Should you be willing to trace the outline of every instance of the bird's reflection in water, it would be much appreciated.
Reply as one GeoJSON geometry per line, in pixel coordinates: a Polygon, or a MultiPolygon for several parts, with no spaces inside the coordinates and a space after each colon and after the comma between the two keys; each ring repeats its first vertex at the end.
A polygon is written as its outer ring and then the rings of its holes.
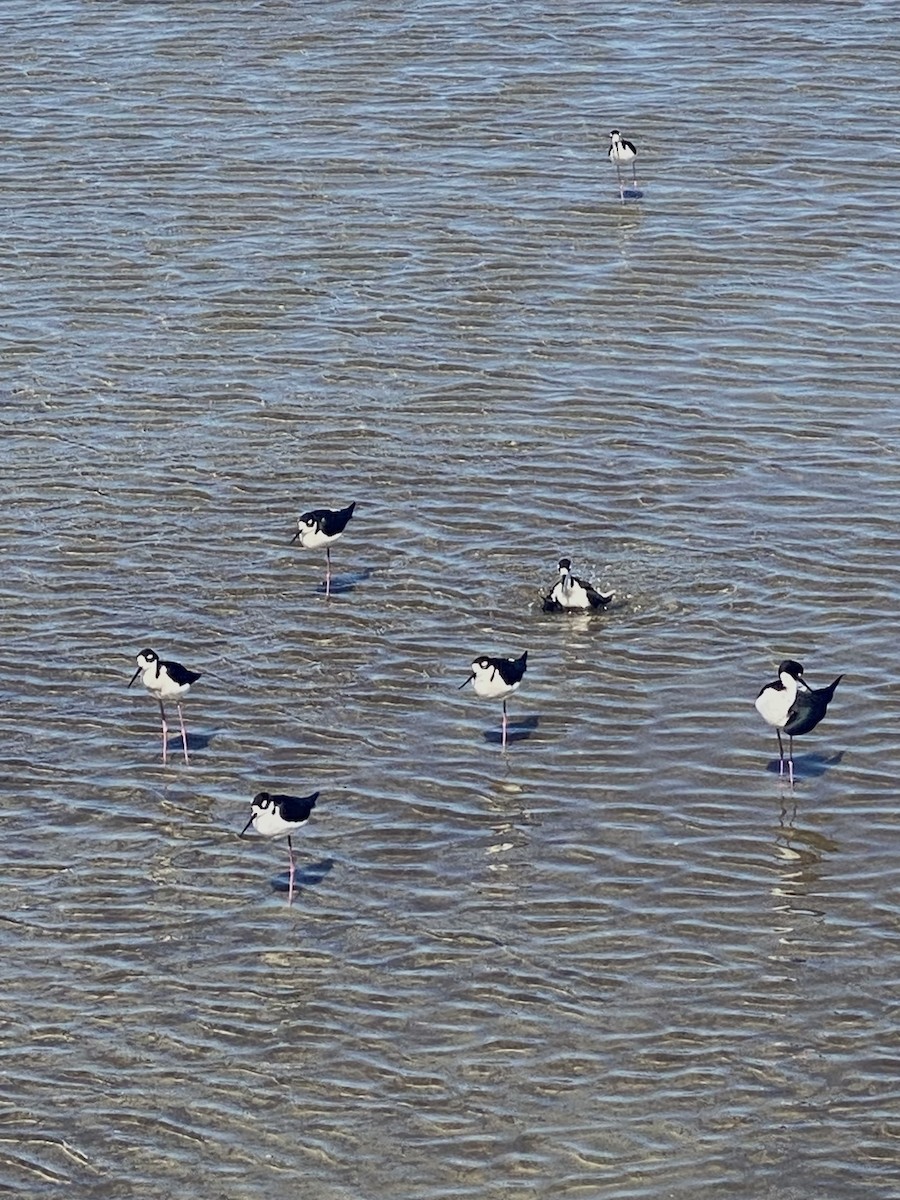
{"type": "MultiPolygon", "coordinates": [[[[817,831],[803,828],[797,823],[798,815],[797,801],[792,794],[782,798],[778,825],[775,836],[774,849],[782,881],[773,888],[773,894],[785,902],[778,908],[799,909],[798,901],[820,893],[823,859],[840,848],[837,843],[817,831]]],[[[801,906],[807,912],[821,910],[809,908],[808,903],[801,906]]]]}

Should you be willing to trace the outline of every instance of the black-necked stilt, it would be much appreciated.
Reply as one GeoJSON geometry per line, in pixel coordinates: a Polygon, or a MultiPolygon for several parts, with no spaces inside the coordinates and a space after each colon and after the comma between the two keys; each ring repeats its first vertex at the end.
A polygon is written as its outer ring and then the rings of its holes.
{"type": "Polygon", "coordinates": [[[503,705],[501,744],[504,748],[507,743],[507,698],[519,688],[526,670],[527,650],[518,658],[494,657],[483,655],[472,662],[470,674],[460,686],[460,690],[472,681],[476,695],[491,699],[502,699],[503,705]]]}
{"type": "Polygon", "coordinates": [[[621,171],[621,167],[631,164],[632,168],[632,182],[636,187],[636,168],[635,163],[637,151],[633,143],[623,138],[618,130],[614,129],[609,133],[610,143],[608,153],[609,160],[615,166],[620,190],[620,198],[624,201],[624,189],[621,171]]]}
{"type": "Polygon", "coordinates": [[[291,836],[307,822],[319,796],[318,792],[306,797],[260,792],[254,798],[251,805],[251,815],[240,836],[244,836],[251,826],[263,837],[277,839],[286,836],[289,849],[290,868],[289,881],[289,903],[292,903],[294,887],[295,867],[291,836]]]}
{"type": "Polygon", "coordinates": [[[789,737],[788,771],[790,783],[793,784],[793,738],[809,732],[817,726],[824,716],[843,675],[839,675],[828,687],[812,690],[803,678],[804,668],[797,660],[784,660],[779,665],[778,678],[762,688],[755,702],[756,709],[767,722],[776,728],[780,757],[779,775],[784,774],[783,732],[789,737]]]}
{"type": "Polygon", "coordinates": [[[132,685],[140,675],[143,684],[158,701],[161,710],[163,763],[167,763],[168,728],[163,700],[175,700],[179,716],[185,762],[189,762],[186,730],[180,701],[200,677],[199,673],[189,670],[178,662],[161,660],[153,650],[148,648],[137,655],[138,666],[128,686],[132,685]]]}
{"type": "Polygon", "coordinates": [[[554,612],[578,610],[597,609],[606,606],[614,598],[615,592],[604,593],[597,591],[591,584],[575,577],[572,573],[570,558],[561,558],[558,563],[559,577],[551,590],[543,599],[543,612],[554,612]]]}
{"type": "Polygon", "coordinates": [[[298,541],[303,548],[313,549],[326,548],[326,570],[325,595],[330,596],[331,569],[330,556],[330,547],[343,533],[353,514],[356,501],[343,509],[316,509],[301,515],[298,520],[298,531],[294,535],[290,542],[298,541]]]}

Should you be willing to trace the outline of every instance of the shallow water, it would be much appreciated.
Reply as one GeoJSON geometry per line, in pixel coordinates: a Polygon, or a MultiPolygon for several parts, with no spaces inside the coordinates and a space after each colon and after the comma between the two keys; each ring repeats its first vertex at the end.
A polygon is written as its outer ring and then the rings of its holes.
{"type": "Polygon", "coordinates": [[[755,4],[591,5],[429,4],[12,3],[0,49],[9,97],[0,256],[4,285],[2,673],[5,843],[0,891],[5,1081],[0,1190],[23,1196],[228,1198],[287,1193],[327,1200],[462,1197],[886,1198],[896,1195],[896,966],[898,920],[893,621],[898,599],[896,21],[885,3],[810,3],[790,12],[755,4]],[[751,702],[788,653],[818,686],[847,673],[824,723],[798,744],[795,792],[778,783],[775,740],[751,702]],[[144,645],[203,672],[186,705],[193,761],[160,765],[157,706],[128,678],[144,645]],[[301,894],[287,907],[285,846],[236,838],[258,788],[322,791],[318,809],[300,838],[301,894]],[[504,756],[496,742],[501,707],[459,689],[473,655],[529,650],[529,673],[510,706],[516,738],[504,756]],[[332,555],[342,591],[322,597],[323,556],[288,545],[299,511],[356,499],[359,511],[332,555]],[[560,553],[618,599],[598,617],[546,618],[539,605],[560,553]],[[641,201],[620,204],[605,135],[615,125],[637,143],[641,201]]]}

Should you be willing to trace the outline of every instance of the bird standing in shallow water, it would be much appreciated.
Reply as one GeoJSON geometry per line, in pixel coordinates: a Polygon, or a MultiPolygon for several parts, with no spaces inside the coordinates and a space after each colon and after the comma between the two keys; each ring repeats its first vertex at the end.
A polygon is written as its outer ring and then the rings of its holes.
{"type": "Polygon", "coordinates": [[[159,702],[162,726],[162,761],[167,764],[167,752],[168,730],[163,700],[175,700],[179,716],[185,762],[189,762],[186,730],[180,700],[201,675],[188,669],[178,662],[161,660],[152,649],[147,648],[137,655],[138,667],[129,683],[129,688],[140,675],[143,684],[159,702]]]}
{"type": "Polygon", "coordinates": [[[296,797],[288,795],[260,792],[252,800],[250,818],[239,836],[243,837],[252,826],[258,834],[268,838],[287,837],[290,863],[289,884],[289,905],[293,902],[295,867],[291,836],[307,822],[319,796],[318,792],[306,797],[296,797]]]}
{"type": "Polygon", "coordinates": [[[570,558],[561,558],[558,564],[559,578],[549,593],[544,597],[542,607],[544,612],[576,611],[602,608],[614,598],[615,592],[604,593],[598,592],[592,585],[577,578],[572,574],[570,558]]]}
{"type": "Polygon", "coordinates": [[[623,138],[618,130],[614,129],[609,133],[610,143],[608,151],[609,160],[615,166],[620,190],[620,197],[624,202],[624,189],[620,166],[631,164],[632,170],[632,183],[636,188],[636,167],[635,163],[637,152],[633,143],[623,138]]]}
{"type": "Polygon", "coordinates": [[[503,700],[501,744],[504,749],[507,743],[507,698],[518,689],[526,671],[527,650],[520,657],[516,659],[501,657],[481,656],[472,662],[470,674],[460,686],[460,690],[472,681],[476,694],[482,697],[503,700]]]}
{"type": "Polygon", "coordinates": [[[756,709],[767,722],[776,728],[780,755],[779,774],[783,776],[785,759],[781,732],[789,737],[788,769],[791,786],[794,780],[792,743],[795,736],[800,736],[813,730],[823,718],[843,675],[839,675],[829,686],[812,690],[803,678],[804,666],[795,660],[784,660],[779,665],[778,678],[762,688],[755,702],[756,709]]]}
{"type": "Polygon", "coordinates": [[[330,595],[331,572],[330,547],[344,532],[347,525],[353,514],[357,502],[353,502],[344,509],[316,509],[301,515],[298,520],[298,530],[290,542],[298,541],[303,548],[315,549],[324,547],[326,551],[326,570],[325,591],[326,597],[330,595]]]}

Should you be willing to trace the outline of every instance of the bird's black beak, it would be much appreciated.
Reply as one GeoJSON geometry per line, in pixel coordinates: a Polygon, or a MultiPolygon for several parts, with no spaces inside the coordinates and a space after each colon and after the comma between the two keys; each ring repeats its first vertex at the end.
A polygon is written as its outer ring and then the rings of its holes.
{"type": "Polygon", "coordinates": [[[475,677],[474,673],[471,673],[461,685],[459,685],[458,691],[465,687],[468,683],[472,681],[475,677]]]}
{"type": "Polygon", "coordinates": [[[141,669],[140,665],[135,672],[129,683],[128,688],[132,685],[138,677],[141,672],[142,667],[141,669]]]}
{"type": "Polygon", "coordinates": [[[253,824],[254,816],[256,814],[251,814],[251,816],[244,828],[238,836],[243,837],[253,824]]]}
{"type": "Polygon", "coordinates": [[[300,535],[299,528],[290,540],[289,544],[293,544],[298,539],[300,535]]]}

